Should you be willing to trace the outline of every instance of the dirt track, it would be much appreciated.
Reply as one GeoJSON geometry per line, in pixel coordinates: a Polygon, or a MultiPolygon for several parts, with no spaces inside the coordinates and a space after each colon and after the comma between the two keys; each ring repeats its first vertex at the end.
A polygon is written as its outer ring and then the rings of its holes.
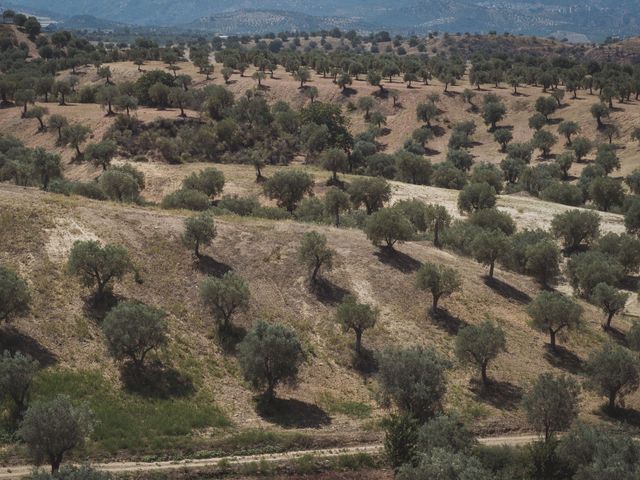
{"type": "MultiPolygon", "coordinates": [[[[287,452],[276,454],[265,454],[246,456],[234,456],[176,461],[166,461],[149,463],[139,462],[122,462],[98,464],[93,465],[100,470],[115,473],[150,471],[161,471],[183,469],[190,469],[214,467],[222,463],[232,466],[264,461],[272,463],[284,462],[297,459],[307,455],[311,455],[321,458],[327,458],[345,455],[353,455],[361,453],[376,454],[382,451],[384,445],[378,444],[351,447],[287,452]]],[[[518,446],[529,444],[539,438],[534,435],[523,435],[521,436],[511,436],[480,438],[480,444],[495,446],[501,445],[518,446]]],[[[5,480],[19,479],[31,473],[34,467],[30,464],[3,469],[0,473],[0,479],[5,480]]]]}

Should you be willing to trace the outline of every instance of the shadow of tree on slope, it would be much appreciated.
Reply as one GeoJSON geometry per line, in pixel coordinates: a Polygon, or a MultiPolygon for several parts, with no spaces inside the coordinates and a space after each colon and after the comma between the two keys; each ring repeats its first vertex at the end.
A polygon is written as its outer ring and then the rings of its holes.
{"type": "Polygon", "coordinates": [[[294,399],[284,399],[274,398],[270,402],[261,397],[258,401],[257,408],[257,412],[264,420],[278,425],[284,428],[319,428],[331,424],[331,418],[325,411],[316,405],[294,399]]]}

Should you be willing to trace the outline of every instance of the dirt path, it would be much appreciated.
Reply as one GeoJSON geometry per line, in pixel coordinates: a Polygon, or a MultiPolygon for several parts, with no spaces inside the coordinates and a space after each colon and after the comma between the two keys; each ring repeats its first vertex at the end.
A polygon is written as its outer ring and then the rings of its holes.
{"type": "MultiPolygon", "coordinates": [[[[265,454],[245,456],[234,456],[200,459],[191,459],[178,461],[144,462],[119,462],[99,464],[94,464],[94,467],[102,471],[114,473],[149,471],[163,471],[181,469],[191,469],[213,467],[225,462],[228,466],[234,466],[263,461],[276,463],[294,460],[309,455],[321,458],[329,458],[344,455],[353,455],[361,453],[374,454],[380,453],[383,449],[383,444],[372,444],[353,447],[296,451],[273,454],[265,454]]],[[[533,442],[540,437],[533,435],[524,435],[520,436],[511,436],[480,438],[479,442],[484,445],[497,446],[503,445],[514,446],[522,446],[533,442]]],[[[31,464],[12,467],[6,467],[0,471],[0,480],[16,480],[30,474],[34,468],[31,464]]]]}

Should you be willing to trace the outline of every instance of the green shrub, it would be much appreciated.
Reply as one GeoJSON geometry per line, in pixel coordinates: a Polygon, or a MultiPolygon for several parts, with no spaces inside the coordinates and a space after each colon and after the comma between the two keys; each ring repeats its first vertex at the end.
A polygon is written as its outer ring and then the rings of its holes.
{"type": "Polygon", "coordinates": [[[161,206],[166,209],[185,209],[197,211],[203,211],[209,208],[210,203],[208,196],[200,191],[182,189],[165,196],[162,201],[161,206]]]}

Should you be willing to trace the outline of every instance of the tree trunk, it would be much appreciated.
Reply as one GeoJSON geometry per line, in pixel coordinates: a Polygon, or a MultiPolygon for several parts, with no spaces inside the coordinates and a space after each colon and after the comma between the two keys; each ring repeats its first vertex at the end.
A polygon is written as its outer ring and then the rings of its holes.
{"type": "Polygon", "coordinates": [[[481,365],[481,375],[483,384],[486,385],[490,382],[488,382],[487,369],[487,364],[486,362],[481,365]]]}
{"type": "Polygon", "coordinates": [[[319,262],[316,262],[316,264],[314,267],[311,278],[311,282],[314,284],[316,283],[317,279],[317,275],[320,269],[321,265],[319,262]]]}
{"type": "Polygon", "coordinates": [[[611,324],[614,314],[613,312],[610,312],[607,318],[605,330],[610,330],[611,326],[611,324]]]}
{"type": "Polygon", "coordinates": [[[362,333],[362,331],[360,330],[356,330],[355,333],[356,333],[356,337],[355,350],[358,355],[362,354],[361,353],[362,333]]]}
{"type": "Polygon", "coordinates": [[[340,222],[339,211],[336,211],[335,220],[335,226],[338,228],[340,226],[340,222]]]}
{"type": "Polygon", "coordinates": [[[495,261],[492,261],[490,264],[489,277],[492,278],[493,278],[494,274],[495,261]]]}
{"type": "Polygon", "coordinates": [[[617,390],[610,390],[609,395],[608,406],[610,410],[616,409],[615,408],[615,401],[617,394],[617,390]]]}
{"type": "Polygon", "coordinates": [[[435,294],[433,294],[432,309],[433,312],[437,312],[438,308],[438,303],[440,296],[435,294]]]}
{"type": "Polygon", "coordinates": [[[555,353],[556,349],[556,333],[554,330],[550,329],[549,328],[550,338],[550,344],[551,348],[555,353]]]}
{"type": "Polygon", "coordinates": [[[58,473],[62,461],[62,457],[61,453],[56,455],[51,455],[50,457],[51,471],[52,475],[54,475],[58,473]]]}

